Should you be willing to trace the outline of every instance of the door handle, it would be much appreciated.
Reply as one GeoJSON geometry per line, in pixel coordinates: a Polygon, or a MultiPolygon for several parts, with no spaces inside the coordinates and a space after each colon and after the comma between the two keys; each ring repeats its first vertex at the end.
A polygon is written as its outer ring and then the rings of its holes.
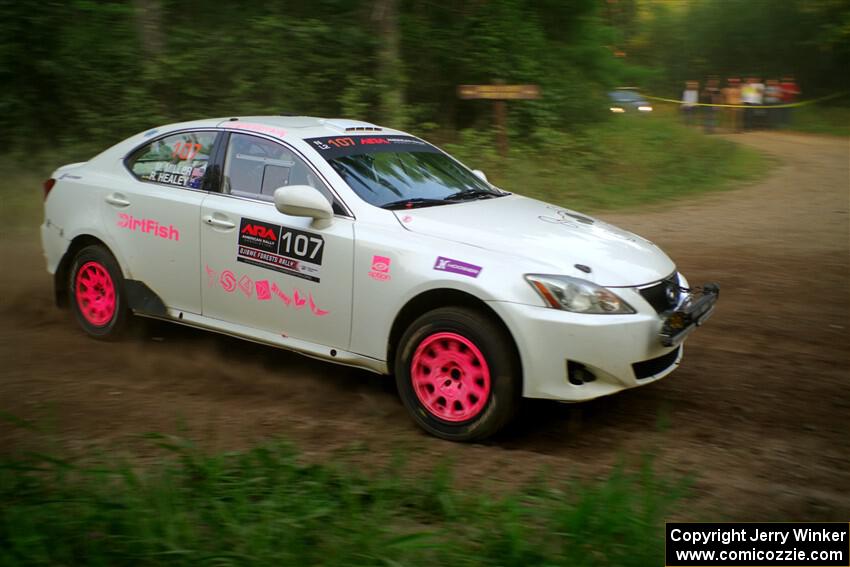
{"type": "Polygon", "coordinates": [[[111,205],[123,208],[128,206],[132,204],[121,195],[117,194],[110,194],[105,197],[105,201],[111,205]]]}
{"type": "Polygon", "coordinates": [[[231,229],[235,228],[235,224],[227,220],[223,219],[210,215],[205,215],[202,219],[205,223],[211,226],[218,228],[227,229],[231,229]]]}

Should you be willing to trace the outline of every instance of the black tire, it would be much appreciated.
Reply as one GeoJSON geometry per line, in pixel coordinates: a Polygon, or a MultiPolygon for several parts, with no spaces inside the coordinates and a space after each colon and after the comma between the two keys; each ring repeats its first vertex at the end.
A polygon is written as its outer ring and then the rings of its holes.
{"type": "Polygon", "coordinates": [[[95,338],[103,340],[113,340],[119,338],[126,329],[131,315],[128,307],[124,285],[123,274],[116,260],[106,248],[100,245],[91,245],[80,250],[74,258],[69,274],[69,301],[76,321],[85,332],[95,338]],[[84,266],[97,271],[99,267],[107,274],[112,285],[112,291],[114,299],[112,309],[105,309],[93,315],[87,299],[82,298],[78,292],[78,280],[81,276],[81,270],[84,266]],[[98,320],[96,315],[102,315],[104,320],[98,320]]]}
{"type": "Polygon", "coordinates": [[[400,339],[394,365],[394,370],[399,394],[405,406],[417,424],[432,435],[448,440],[465,442],[481,440],[493,435],[505,426],[515,414],[521,395],[521,367],[511,340],[504,329],[489,316],[474,310],[461,307],[444,307],[429,312],[421,316],[410,325],[400,339]],[[447,421],[428,408],[416,393],[412,373],[414,355],[422,343],[438,334],[447,333],[460,336],[470,342],[483,357],[489,371],[489,393],[481,411],[465,421],[447,421]]]}

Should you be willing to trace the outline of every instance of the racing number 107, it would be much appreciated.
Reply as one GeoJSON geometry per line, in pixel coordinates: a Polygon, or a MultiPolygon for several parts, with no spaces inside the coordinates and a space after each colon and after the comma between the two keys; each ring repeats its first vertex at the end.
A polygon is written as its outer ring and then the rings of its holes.
{"type": "Polygon", "coordinates": [[[327,143],[332,145],[338,148],[352,146],[356,144],[353,139],[349,137],[344,138],[340,138],[328,139],[327,143]]]}
{"type": "Polygon", "coordinates": [[[288,231],[284,231],[281,240],[280,246],[284,254],[304,259],[315,260],[320,251],[324,242],[322,238],[311,236],[301,233],[295,233],[288,231]]]}
{"type": "Polygon", "coordinates": [[[172,153],[172,158],[177,158],[181,160],[189,160],[195,157],[195,156],[202,147],[202,145],[198,143],[193,143],[187,142],[183,143],[178,142],[174,146],[172,153]]]}

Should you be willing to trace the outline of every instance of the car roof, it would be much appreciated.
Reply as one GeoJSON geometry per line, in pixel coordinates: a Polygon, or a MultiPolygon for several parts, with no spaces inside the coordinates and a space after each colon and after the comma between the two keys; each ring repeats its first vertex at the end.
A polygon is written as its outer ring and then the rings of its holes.
{"type": "Polygon", "coordinates": [[[377,133],[375,134],[404,134],[397,130],[376,125],[368,122],[341,118],[326,118],[303,116],[263,115],[265,116],[238,116],[198,120],[171,124],[158,128],[158,133],[166,133],[170,131],[197,128],[220,128],[261,133],[282,139],[300,139],[341,135],[377,133]]]}

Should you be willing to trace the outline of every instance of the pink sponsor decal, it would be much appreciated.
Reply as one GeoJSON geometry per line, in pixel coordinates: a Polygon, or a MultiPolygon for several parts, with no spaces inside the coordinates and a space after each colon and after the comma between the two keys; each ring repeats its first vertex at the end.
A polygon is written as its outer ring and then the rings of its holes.
{"type": "Polygon", "coordinates": [[[251,297],[253,293],[253,280],[249,277],[247,275],[243,275],[238,281],[238,285],[240,289],[247,297],[251,297]]]}
{"type": "Polygon", "coordinates": [[[306,301],[300,294],[298,289],[295,289],[293,296],[295,308],[299,309],[303,308],[306,303],[306,301]]]}
{"type": "MultiPolygon", "coordinates": [[[[311,292],[306,296],[298,289],[294,289],[291,295],[283,291],[277,283],[266,280],[253,281],[249,276],[243,274],[237,280],[237,275],[229,270],[223,270],[218,278],[218,283],[226,292],[231,293],[238,287],[248,299],[253,297],[256,290],[256,300],[261,301],[269,301],[274,296],[278,297],[287,308],[291,306],[297,309],[302,309],[309,305],[309,311],[313,316],[320,317],[328,315],[330,312],[319,307],[311,292]]],[[[210,283],[214,286],[216,271],[207,266],[205,267],[210,283]]]]}
{"type": "Polygon", "coordinates": [[[272,283],[272,292],[282,300],[287,307],[292,303],[291,297],[284,292],[278,287],[276,283],[272,283]]]}
{"type": "Polygon", "coordinates": [[[404,215],[406,216],[402,217],[402,221],[405,223],[410,223],[413,219],[413,217],[409,215],[404,215]]]}
{"type": "Polygon", "coordinates": [[[226,127],[271,135],[280,138],[285,137],[286,133],[284,129],[262,124],[239,121],[232,121],[225,124],[226,127]]]}
{"type": "Polygon", "coordinates": [[[318,308],[314,301],[312,294],[309,294],[309,306],[312,313],[317,316],[323,316],[328,314],[328,311],[318,308]]]}
{"type": "Polygon", "coordinates": [[[208,287],[213,287],[215,284],[217,272],[213,270],[207,265],[208,266],[205,266],[206,273],[208,277],[208,287]]]}
{"type": "Polygon", "coordinates": [[[370,278],[380,281],[386,281],[391,279],[390,273],[390,267],[391,259],[388,257],[373,255],[371,268],[368,274],[370,278]]]}
{"type": "Polygon", "coordinates": [[[236,289],[236,279],[235,275],[232,271],[228,270],[224,270],[221,274],[219,281],[221,286],[226,292],[231,293],[236,289]]]}
{"type": "Polygon", "coordinates": [[[124,213],[119,213],[118,227],[168,240],[179,241],[180,237],[179,230],[170,224],[166,226],[153,219],[139,219],[130,214],[124,213]]]}
{"type": "Polygon", "coordinates": [[[271,295],[270,286],[268,280],[263,280],[261,281],[255,281],[255,285],[257,297],[258,300],[262,301],[266,301],[271,299],[271,295]]]}

